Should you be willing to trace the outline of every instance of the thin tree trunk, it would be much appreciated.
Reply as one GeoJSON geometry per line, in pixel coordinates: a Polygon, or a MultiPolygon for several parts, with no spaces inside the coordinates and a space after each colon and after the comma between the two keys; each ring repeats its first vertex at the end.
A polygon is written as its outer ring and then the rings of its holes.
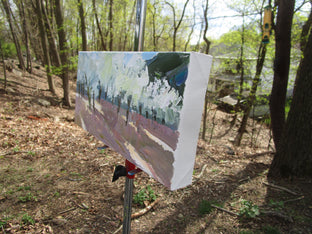
{"type": "Polygon", "coordinates": [[[82,49],[83,51],[87,51],[87,43],[86,28],[84,12],[83,4],[81,0],[77,0],[78,2],[79,14],[81,26],[82,45],[82,49]]]}
{"type": "Polygon", "coordinates": [[[210,49],[211,42],[210,41],[207,37],[206,35],[207,33],[209,24],[208,23],[208,15],[207,17],[208,11],[208,5],[209,1],[207,0],[206,1],[206,3],[204,11],[204,18],[205,24],[204,29],[203,38],[206,44],[205,53],[208,54],[210,49]]]}
{"type": "Polygon", "coordinates": [[[258,85],[260,81],[260,77],[264,63],[266,54],[266,44],[261,43],[258,53],[258,58],[256,68],[256,72],[255,77],[253,80],[252,87],[250,91],[249,95],[247,99],[247,106],[244,112],[243,118],[240,127],[236,136],[234,140],[234,144],[235,146],[239,146],[241,144],[241,140],[244,133],[246,129],[246,127],[250,112],[256,98],[256,93],[258,85]]]}
{"type": "Polygon", "coordinates": [[[113,51],[113,40],[114,36],[113,31],[113,0],[109,0],[109,14],[108,18],[109,26],[109,50],[112,51],[113,51]]]}
{"type": "Polygon", "coordinates": [[[129,32],[128,34],[129,29],[132,27],[132,24],[134,20],[134,15],[136,7],[136,3],[137,2],[133,1],[133,4],[130,16],[128,27],[126,27],[126,31],[124,35],[124,39],[123,46],[122,50],[124,51],[126,50],[126,46],[128,41],[129,32]]]}
{"type": "Polygon", "coordinates": [[[2,48],[1,39],[0,42],[0,47],[1,57],[3,65],[4,80],[4,90],[6,90],[7,84],[6,68],[5,66],[4,55],[2,48]]]}
{"type": "Polygon", "coordinates": [[[20,15],[22,22],[22,27],[24,35],[25,40],[26,52],[26,69],[30,74],[32,71],[32,64],[30,48],[29,32],[28,27],[26,20],[24,4],[22,0],[20,0],[17,5],[19,9],[20,15]]]}
{"type": "Polygon", "coordinates": [[[47,14],[47,12],[45,8],[42,0],[41,1],[41,5],[43,20],[45,25],[46,33],[48,41],[50,58],[51,64],[59,68],[60,68],[62,64],[61,62],[60,55],[58,51],[57,47],[55,43],[56,39],[55,41],[54,35],[49,18],[50,18],[47,14]]]}
{"type": "Polygon", "coordinates": [[[185,0],[187,1],[185,2],[181,16],[177,24],[176,21],[176,14],[174,6],[170,3],[166,1],[165,3],[171,7],[173,14],[173,38],[172,51],[176,51],[176,40],[178,29],[179,29],[185,14],[187,3],[188,5],[189,0],[185,0]]]}
{"type": "MultiPolygon", "coordinates": [[[[211,42],[210,42],[206,36],[206,34],[208,30],[208,20],[207,16],[208,10],[208,5],[209,1],[207,0],[206,1],[206,3],[205,8],[203,12],[204,14],[205,26],[203,36],[204,42],[205,40],[206,46],[205,53],[208,54],[209,52],[211,42]]],[[[208,90],[206,90],[205,99],[204,108],[203,125],[202,139],[205,140],[206,130],[207,115],[208,103],[208,90]]]]}
{"type": "Polygon", "coordinates": [[[101,27],[98,17],[97,13],[96,8],[95,0],[92,0],[93,11],[97,26],[100,38],[101,44],[101,49],[106,51],[107,49],[103,33],[101,27]]]}
{"type": "Polygon", "coordinates": [[[239,89],[237,99],[237,101],[234,108],[235,115],[232,120],[231,122],[231,126],[235,126],[234,125],[236,121],[239,110],[241,100],[242,100],[243,87],[244,83],[244,54],[245,36],[245,21],[244,12],[243,15],[242,34],[241,38],[240,57],[239,65],[240,69],[240,78],[239,89]]]}
{"type": "Polygon", "coordinates": [[[40,0],[36,0],[36,12],[38,19],[38,23],[40,34],[41,42],[44,55],[44,61],[46,68],[48,83],[49,89],[54,95],[55,93],[55,88],[53,80],[51,73],[51,65],[48,47],[47,37],[45,31],[44,23],[43,22],[41,5],[40,0]]]}
{"type": "Polygon", "coordinates": [[[275,54],[274,71],[274,77],[270,101],[270,107],[273,138],[276,148],[278,148],[284,128],[285,122],[285,105],[287,89],[289,72],[290,62],[291,38],[291,33],[292,21],[294,12],[295,0],[280,0],[278,7],[277,19],[275,32],[276,38],[275,54]]]}
{"type": "Polygon", "coordinates": [[[66,36],[64,28],[64,25],[63,12],[60,0],[55,0],[55,17],[57,25],[57,29],[59,41],[60,50],[62,66],[61,65],[62,70],[62,74],[61,75],[63,83],[63,94],[64,104],[70,107],[71,106],[71,102],[69,92],[69,87],[68,56],[68,49],[66,45],[66,36]]]}
{"type": "Polygon", "coordinates": [[[6,16],[9,24],[10,29],[14,44],[15,44],[16,49],[19,62],[20,66],[20,67],[24,72],[25,70],[25,65],[21,49],[19,41],[15,32],[15,31],[11,17],[11,11],[10,6],[8,0],[1,0],[2,3],[5,11],[6,12],[6,16]]]}

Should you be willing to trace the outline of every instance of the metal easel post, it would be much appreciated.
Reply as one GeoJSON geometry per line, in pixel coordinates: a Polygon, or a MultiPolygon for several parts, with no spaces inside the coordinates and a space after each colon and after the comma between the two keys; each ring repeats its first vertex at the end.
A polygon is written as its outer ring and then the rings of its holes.
{"type": "MultiPolygon", "coordinates": [[[[130,162],[126,159],[126,170],[127,172],[125,184],[125,194],[124,203],[123,226],[123,234],[130,234],[131,226],[131,215],[132,205],[133,189],[133,185],[134,173],[133,175],[129,174],[129,172],[135,170],[135,165],[130,162]]],[[[145,22],[146,14],[146,10],[147,0],[137,0],[136,13],[136,23],[135,30],[134,47],[134,51],[143,51],[144,37],[145,22]]]]}

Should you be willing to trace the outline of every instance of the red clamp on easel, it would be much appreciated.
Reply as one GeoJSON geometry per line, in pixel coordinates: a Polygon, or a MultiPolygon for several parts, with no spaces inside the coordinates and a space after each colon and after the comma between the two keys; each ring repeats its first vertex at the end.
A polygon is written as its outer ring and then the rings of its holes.
{"type": "Polygon", "coordinates": [[[140,168],[137,168],[136,170],[136,166],[132,163],[130,161],[126,160],[125,163],[125,165],[127,173],[127,178],[132,179],[134,179],[135,175],[136,174],[142,171],[140,168]]]}

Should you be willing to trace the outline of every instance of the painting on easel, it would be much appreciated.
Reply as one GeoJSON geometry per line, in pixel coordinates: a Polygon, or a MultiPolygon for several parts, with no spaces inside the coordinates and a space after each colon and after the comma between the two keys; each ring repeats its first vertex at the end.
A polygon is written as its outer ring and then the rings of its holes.
{"type": "Polygon", "coordinates": [[[172,190],[183,187],[191,183],[197,141],[205,92],[207,86],[212,57],[197,53],[161,52],[80,52],[78,65],[77,84],[75,119],[76,123],[147,173],[172,190]]]}

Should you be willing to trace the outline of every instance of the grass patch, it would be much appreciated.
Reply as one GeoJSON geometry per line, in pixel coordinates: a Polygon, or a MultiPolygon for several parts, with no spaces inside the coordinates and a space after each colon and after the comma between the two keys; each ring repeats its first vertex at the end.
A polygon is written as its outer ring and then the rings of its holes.
{"type": "Polygon", "coordinates": [[[34,219],[29,215],[26,213],[22,216],[21,222],[22,221],[23,224],[28,225],[34,225],[35,223],[34,219]]]}

